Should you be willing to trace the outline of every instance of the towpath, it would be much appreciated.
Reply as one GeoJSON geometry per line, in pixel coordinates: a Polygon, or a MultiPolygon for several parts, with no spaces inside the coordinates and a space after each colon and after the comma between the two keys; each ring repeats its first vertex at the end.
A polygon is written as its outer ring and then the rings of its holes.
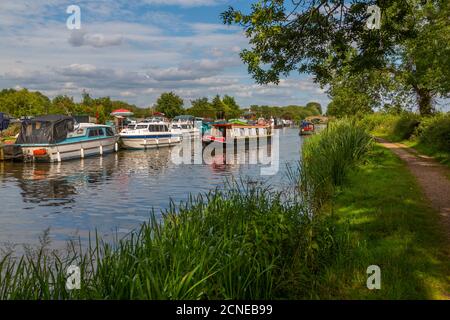
{"type": "Polygon", "coordinates": [[[444,224],[447,235],[450,241],[450,169],[430,157],[419,154],[416,150],[408,147],[400,143],[392,143],[380,138],[376,138],[377,142],[389,149],[399,156],[406,164],[409,169],[416,178],[424,193],[429,200],[431,204],[439,213],[442,218],[442,223],[444,224]]]}

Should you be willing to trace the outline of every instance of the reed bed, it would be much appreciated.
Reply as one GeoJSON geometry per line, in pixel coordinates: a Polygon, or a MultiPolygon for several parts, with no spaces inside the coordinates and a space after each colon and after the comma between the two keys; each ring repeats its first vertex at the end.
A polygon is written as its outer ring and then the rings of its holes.
{"type": "Polygon", "coordinates": [[[348,119],[344,119],[330,123],[327,129],[320,134],[310,137],[304,145],[302,150],[303,154],[300,170],[298,176],[300,180],[301,192],[306,198],[306,202],[313,207],[314,211],[319,211],[322,205],[330,200],[334,193],[336,188],[342,186],[345,182],[349,172],[359,164],[367,155],[374,142],[364,127],[353,120],[348,119]]]}
{"type": "Polygon", "coordinates": [[[45,247],[30,251],[18,260],[8,254],[0,262],[0,299],[269,299],[308,296],[315,282],[314,278],[321,263],[327,263],[323,257],[332,257],[335,242],[331,222],[326,219],[312,219],[305,214],[304,207],[298,203],[284,203],[280,193],[271,191],[262,185],[249,187],[244,184],[235,183],[226,190],[218,190],[193,198],[187,203],[177,207],[173,206],[159,218],[153,213],[151,220],[126,238],[110,243],[102,242],[97,235],[85,251],[73,243],[62,259],[60,253],[48,251],[45,247]],[[66,290],[66,271],[69,265],[78,265],[81,270],[81,290],[66,290]]]}

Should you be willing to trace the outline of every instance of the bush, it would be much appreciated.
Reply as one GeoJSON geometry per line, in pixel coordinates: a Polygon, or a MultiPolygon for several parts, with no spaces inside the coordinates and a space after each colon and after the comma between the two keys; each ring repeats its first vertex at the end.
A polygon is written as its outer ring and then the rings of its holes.
{"type": "Polygon", "coordinates": [[[361,121],[361,124],[371,132],[376,135],[385,137],[392,141],[401,141],[412,137],[420,123],[421,119],[419,115],[406,112],[400,115],[396,115],[384,113],[377,113],[365,116],[361,121]]]}
{"type": "Polygon", "coordinates": [[[409,139],[413,134],[416,128],[419,126],[420,122],[420,118],[418,115],[410,113],[403,113],[395,122],[394,126],[392,130],[393,135],[398,139],[396,140],[402,140],[409,139]]]}
{"type": "Polygon", "coordinates": [[[416,131],[420,141],[421,142],[432,147],[437,151],[450,152],[450,114],[440,114],[433,117],[425,118],[417,129],[416,131]]]}

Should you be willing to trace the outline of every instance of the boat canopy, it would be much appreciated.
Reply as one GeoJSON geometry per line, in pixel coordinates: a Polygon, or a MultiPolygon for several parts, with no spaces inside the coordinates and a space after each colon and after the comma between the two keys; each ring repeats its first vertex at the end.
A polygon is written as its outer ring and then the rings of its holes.
{"type": "Polygon", "coordinates": [[[51,144],[58,143],[66,139],[69,132],[74,131],[75,121],[73,117],[61,115],[45,115],[47,116],[42,116],[29,120],[23,120],[21,130],[18,138],[15,144],[51,144]]]}
{"type": "Polygon", "coordinates": [[[0,131],[6,130],[8,127],[10,123],[10,118],[5,114],[0,112],[0,131]]]}

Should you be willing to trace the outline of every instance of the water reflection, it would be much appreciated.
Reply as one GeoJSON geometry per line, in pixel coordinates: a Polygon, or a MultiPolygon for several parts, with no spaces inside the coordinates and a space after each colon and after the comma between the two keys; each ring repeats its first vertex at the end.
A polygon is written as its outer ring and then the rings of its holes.
{"type": "Polygon", "coordinates": [[[274,184],[282,183],[285,179],[283,169],[286,163],[293,163],[299,160],[300,140],[296,130],[285,130],[280,137],[280,172],[275,176],[266,178],[260,175],[261,165],[249,165],[249,160],[258,156],[258,150],[242,150],[233,154],[216,154],[210,164],[174,164],[171,158],[171,148],[144,151],[124,151],[101,158],[90,158],[78,161],[64,162],[60,164],[0,163],[0,242],[11,241],[15,243],[35,243],[40,233],[49,227],[52,240],[56,243],[65,241],[74,233],[86,240],[89,230],[97,229],[101,235],[110,235],[115,232],[126,233],[137,227],[141,222],[146,221],[152,208],[157,212],[161,209],[167,208],[171,199],[176,202],[187,200],[190,193],[195,194],[221,186],[227,177],[247,176],[254,180],[269,180],[274,184]]]}

